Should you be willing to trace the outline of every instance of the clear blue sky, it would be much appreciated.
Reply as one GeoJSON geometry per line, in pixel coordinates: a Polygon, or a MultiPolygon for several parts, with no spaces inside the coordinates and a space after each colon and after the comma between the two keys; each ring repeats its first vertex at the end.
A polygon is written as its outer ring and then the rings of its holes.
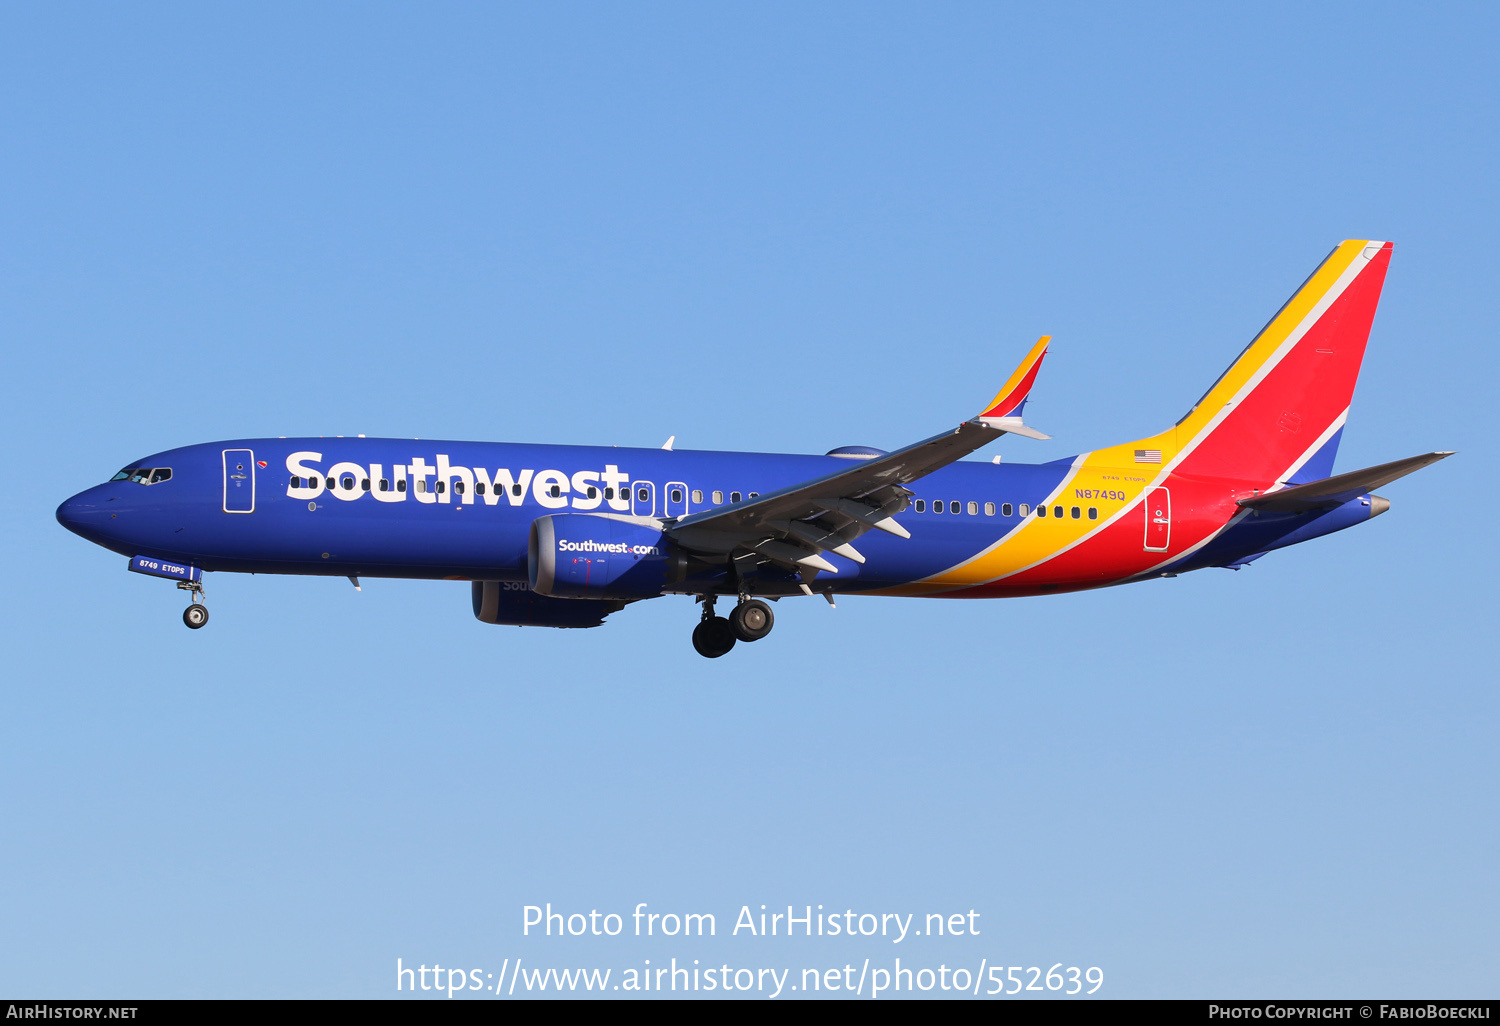
{"type": "Polygon", "coordinates": [[[387,996],[396,962],[497,970],[502,960],[622,968],[670,959],[796,968],[905,956],[907,965],[1099,965],[1108,996],[1493,996],[1500,988],[1500,711],[1494,655],[1498,18],[1492,5],[978,5],[10,5],[0,11],[0,425],[8,450],[0,701],[0,993],[15,996],[387,996]],[[1038,334],[1057,337],[1027,415],[1054,441],[1002,440],[1006,459],[1043,461],[1150,433],[1178,417],[1336,242],[1371,236],[1397,245],[1338,465],[1341,471],[1441,448],[1461,455],[1384,489],[1394,508],[1377,521],[1255,563],[1098,593],[1009,602],[783,601],[774,637],[710,663],[691,652],[689,600],[644,602],[589,632],[492,628],[471,618],[467,584],[210,576],[210,627],[184,630],[180,594],[57,526],[56,503],[144,453],[223,437],[346,434],[611,444],[820,452],[842,443],[897,447],[972,415],[1038,334]],[[903,944],[723,937],[741,904],[899,912],[980,911],[981,936],[903,944]],[[705,942],[521,938],[522,905],[715,912],[722,935],[705,942]]]}

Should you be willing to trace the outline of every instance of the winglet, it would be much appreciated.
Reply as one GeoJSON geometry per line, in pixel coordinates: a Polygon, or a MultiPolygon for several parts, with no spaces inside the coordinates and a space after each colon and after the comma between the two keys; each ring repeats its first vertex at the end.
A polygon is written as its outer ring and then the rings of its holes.
{"type": "Polygon", "coordinates": [[[1045,440],[1050,437],[1024,425],[1021,418],[1022,412],[1042,362],[1048,350],[1051,336],[1043,336],[1032,348],[984,411],[977,418],[980,422],[1007,432],[1045,440]]]}

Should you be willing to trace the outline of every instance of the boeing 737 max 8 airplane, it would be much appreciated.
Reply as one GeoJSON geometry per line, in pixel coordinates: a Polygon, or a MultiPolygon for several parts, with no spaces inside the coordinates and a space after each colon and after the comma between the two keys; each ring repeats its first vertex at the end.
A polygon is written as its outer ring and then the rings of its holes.
{"type": "Polygon", "coordinates": [[[130,558],[129,569],[173,580],[192,595],[183,620],[194,629],[207,623],[201,574],[217,571],[360,577],[425,578],[471,582],[474,615],[487,624],[593,628],[632,601],[672,594],[694,595],[702,606],[692,644],[708,658],[768,635],[774,622],[770,601],[786,596],[855,594],[969,598],[1030,596],[1121,584],[1213,566],[1239,568],[1271,551],[1362,523],[1390,508],[1373,490],[1451,453],[1436,452],[1336,476],[1331,472],[1391,254],[1388,242],[1354,240],[1339,245],[1183,418],[1158,435],[1038,465],[960,460],[1005,433],[1042,438],[1021,417],[1050,339],[1040,339],[983,412],[949,430],[893,452],[851,446],[820,456],[623,448],[360,438],[244,439],[180,447],[133,461],[110,480],[65,500],[56,516],[69,531],[130,558]],[[728,618],[714,614],[719,596],[736,601],[728,618]]]}

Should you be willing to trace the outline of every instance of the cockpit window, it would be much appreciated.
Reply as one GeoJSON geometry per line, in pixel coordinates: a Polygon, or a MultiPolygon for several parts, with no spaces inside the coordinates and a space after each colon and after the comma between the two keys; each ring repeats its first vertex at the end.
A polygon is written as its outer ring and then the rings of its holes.
{"type": "Polygon", "coordinates": [[[151,485],[170,480],[173,471],[169,468],[133,467],[123,469],[111,478],[110,482],[126,480],[143,485],[151,485]]]}

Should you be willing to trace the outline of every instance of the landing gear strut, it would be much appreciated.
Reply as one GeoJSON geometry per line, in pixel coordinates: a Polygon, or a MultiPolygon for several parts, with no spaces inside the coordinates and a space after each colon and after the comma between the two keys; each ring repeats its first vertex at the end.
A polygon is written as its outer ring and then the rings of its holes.
{"type": "Polygon", "coordinates": [[[209,612],[203,602],[203,591],[200,582],[179,582],[177,586],[181,590],[188,590],[191,594],[192,604],[185,609],[182,616],[183,621],[188,628],[196,630],[203,627],[209,621],[209,612]]]}
{"type": "Polygon", "coordinates": [[[718,658],[728,653],[736,643],[736,634],[728,619],[714,614],[715,597],[711,595],[702,597],[703,613],[700,622],[694,629],[692,635],[692,642],[695,649],[699,654],[707,658],[718,658]]]}

